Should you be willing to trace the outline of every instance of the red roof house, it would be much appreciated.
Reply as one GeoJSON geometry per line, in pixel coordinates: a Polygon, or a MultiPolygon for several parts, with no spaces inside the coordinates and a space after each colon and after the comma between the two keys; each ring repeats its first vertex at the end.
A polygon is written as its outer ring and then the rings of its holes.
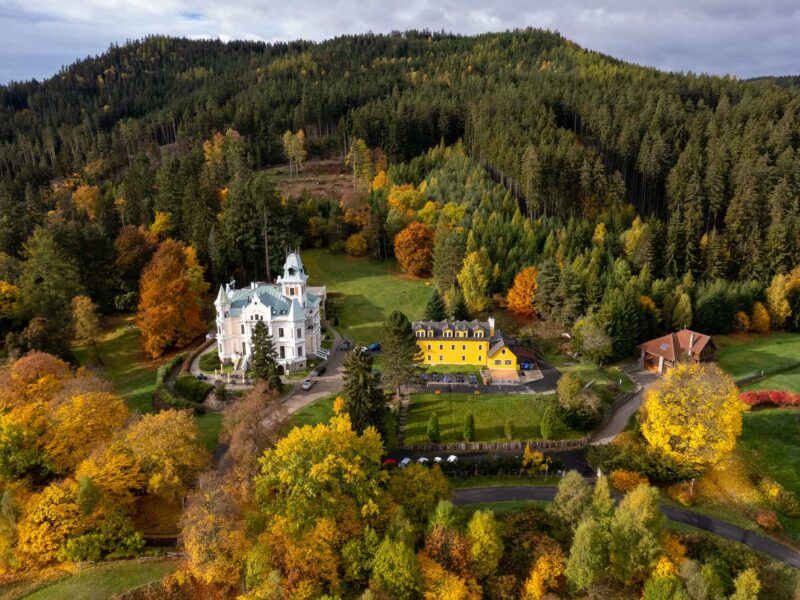
{"type": "Polygon", "coordinates": [[[710,336],[686,329],[675,333],[671,333],[644,343],[638,346],[641,352],[640,359],[640,367],[662,374],[681,360],[699,362],[709,362],[715,360],[716,347],[710,336]]]}

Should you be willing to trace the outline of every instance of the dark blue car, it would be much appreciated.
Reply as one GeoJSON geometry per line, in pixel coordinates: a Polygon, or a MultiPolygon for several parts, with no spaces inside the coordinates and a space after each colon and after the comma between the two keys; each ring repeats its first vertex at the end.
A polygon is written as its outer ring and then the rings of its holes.
{"type": "Polygon", "coordinates": [[[377,352],[381,350],[381,344],[377,342],[375,342],[367,346],[367,350],[371,352],[377,352]]]}

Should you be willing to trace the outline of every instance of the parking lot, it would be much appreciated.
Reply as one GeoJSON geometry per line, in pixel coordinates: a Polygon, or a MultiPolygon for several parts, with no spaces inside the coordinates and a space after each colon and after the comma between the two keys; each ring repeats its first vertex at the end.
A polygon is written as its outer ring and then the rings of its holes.
{"type": "Polygon", "coordinates": [[[520,384],[483,384],[480,378],[474,374],[440,373],[433,372],[427,374],[428,378],[421,383],[427,392],[443,392],[471,393],[477,390],[482,393],[495,393],[524,394],[550,392],[555,390],[556,384],[561,375],[559,371],[541,361],[539,364],[540,378],[530,380],[526,377],[522,377],[520,384]]]}

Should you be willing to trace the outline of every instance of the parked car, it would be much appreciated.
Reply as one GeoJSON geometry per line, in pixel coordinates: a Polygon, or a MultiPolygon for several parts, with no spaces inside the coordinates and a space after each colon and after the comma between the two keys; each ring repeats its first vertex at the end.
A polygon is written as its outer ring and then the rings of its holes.
{"type": "Polygon", "coordinates": [[[458,462],[458,457],[455,455],[451,455],[445,460],[449,463],[454,463],[458,462]]]}
{"type": "Polygon", "coordinates": [[[452,377],[449,373],[445,373],[443,376],[442,381],[445,383],[450,383],[453,381],[452,377]]]}
{"type": "Polygon", "coordinates": [[[407,457],[401,460],[398,466],[398,468],[404,468],[407,466],[411,463],[411,458],[407,457]]]}
{"type": "Polygon", "coordinates": [[[342,351],[349,351],[350,347],[350,342],[349,340],[345,340],[341,343],[340,347],[342,351]]]}
{"type": "Polygon", "coordinates": [[[428,381],[430,377],[428,373],[426,372],[421,372],[419,375],[420,379],[424,382],[426,382],[428,381]]]}
{"type": "Polygon", "coordinates": [[[309,378],[308,378],[303,381],[301,386],[303,390],[310,390],[314,384],[314,380],[309,378]]]}
{"type": "Polygon", "coordinates": [[[439,456],[435,456],[433,460],[434,460],[435,463],[440,463],[442,462],[442,458],[439,456]]]}
{"type": "Polygon", "coordinates": [[[430,380],[433,382],[439,382],[442,380],[442,376],[440,373],[434,372],[430,374],[430,380]]]}
{"type": "Polygon", "coordinates": [[[469,374],[468,377],[468,381],[470,385],[477,385],[478,381],[476,376],[473,374],[469,374]]]}
{"type": "Polygon", "coordinates": [[[327,369],[325,365],[318,365],[312,372],[312,374],[316,376],[320,376],[324,374],[325,373],[327,369]]]}
{"type": "Polygon", "coordinates": [[[199,373],[195,378],[201,381],[205,381],[207,378],[207,376],[202,373],[199,373]]]}
{"type": "Polygon", "coordinates": [[[429,459],[426,457],[421,457],[417,459],[417,462],[421,464],[425,464],[425,463],[429,462],[429,459]]]}
{"type": "Polygon", "coordinates": [[[379,352],[381,349],[381,344],[377,342],[375,342],[367,346],[367,350],[371,352],[379,352]]]}
{"type": "Polygon", "coordinates": [[[455,375],[455,379],[457,383],[464,383],[465,379],[465,378],[464,374],[460,373],[456,373],[455,375]]]}
{"type": "Polygon", "coordinates": [[[520,366],[522,370],[532,370],[534,367],[533,363],[527,362],[522,362],[520,366]]]}

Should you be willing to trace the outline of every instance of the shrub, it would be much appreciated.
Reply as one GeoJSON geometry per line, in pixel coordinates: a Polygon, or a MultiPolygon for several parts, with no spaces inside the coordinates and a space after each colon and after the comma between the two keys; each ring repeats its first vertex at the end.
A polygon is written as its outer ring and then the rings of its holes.
{"type": "Polygon", "coordinates": [[[734,327],[736,331],[748,331],[750,328],[750,320],[747,314],[742,311],[738,311],[734,316],[734,327]]]}
{"type": "Polygon", "coordinates": [[[555,423],[555,419],[554,410],[552,404],[549,404],[545,409],[540,422],[540,434],[543,440],[551,439],[555,423]]]}
{"type": "Polygon", "coordinates": [[[778,511],[789,516],[800,516],[800,504],[794,494],[790,491],[782,487],[779,483],[768,477],[763,477],[760,481],[758,486],[760,491],[763,493],[770,505],[778,511]]]}
{"type": "Polygon", "coordinates": [[[589,389],[581,389],[576,395],[570,398],[568,396],[559,394],[558,400],[556,406],[556,414],[561,421],[573,428],[583,430],[588,430],[593,428],[599,420],[601,415],[601,403],[599,398],[596,393],[589,389]]]}
{"type": "Polygon", "coordinates": [[[680,482],[667,487],[667,493],[669,497],[683,506],[692,506],[696,500],[697,494],[693,492],[689,483],[687,482],[680,482]]]}
{"type": "Polygon", "coordinates": [[[504,430],[504,434],[506,439],[510,441],[514,439],[516,431],[514,421],[508,418],[505,423],[504,430]]]}
{"type": "Polygon", "coordinates": [[[427,436],[430,441],[437,444],[440,440],[440,429],[438,417],[435,413],[432,413],[429,418],[427,426],[427,436]]]}
{"type": "Polygon", "coordinates": [[[739,395],[740,400],[749,406],[753,407],[763,404],[773,404],[777,406],[800,406],[800,393],[795,393],[783,390],[757,390],[744,392],[739,395]]]}
{"type": "Polygon", "coordinates": [[[619,492],[624,494],[629,492],[641,485],[648,485],[649,481],[647,477],[635,471],[631,471],[622,469],[616,469],[610,473],[610,479],[613,487],[619,492]]]}
{"type": "Polygon", "coordinates": [[[350,236],[345,243],[345,251],[349,256],[360,257],[366,255],[367,251],[367,242],[364,236],[359,233],[357,233],[350,236]]]}
{"type": "Polygon", "coordinates": [[[196,404],[202,404],[209,393],[213,390],[214,386],[208,383],[196,379],[191,375],[183,375],[178,377],[175,383],[175,391],[180,397],[196,404]]]}
{"type": "Polygon", "coordinates": [[[474,417],[472,413],[468,413],[465,420],[463,433],[463,437],[465,441],[469,442],[474,441],[475,437],[475,426],[474,417]]]}
{"type": "Polygon", "coordinates": [[[759,302],[756,302],[753,307],[753,311],[750,317],[750,330],[757,333],[767,333],[770,328],[770,315],[763,303],[759,302]]]}
{"type": "Polygon", "coordinates": [[[775,512],[768,510],[761,510],[756,513],[754,520],[760,528],[770,531],[778,531],[782,530],[782,526],[775,512]]]}
{"type": "Polygon", "coordinates": [[[199,363],[201,370],[208,372],[212,372],[216,369],[219,369],[221,365],[218,353],[213,351],[205,353],[201,357],[199,363]]]}

